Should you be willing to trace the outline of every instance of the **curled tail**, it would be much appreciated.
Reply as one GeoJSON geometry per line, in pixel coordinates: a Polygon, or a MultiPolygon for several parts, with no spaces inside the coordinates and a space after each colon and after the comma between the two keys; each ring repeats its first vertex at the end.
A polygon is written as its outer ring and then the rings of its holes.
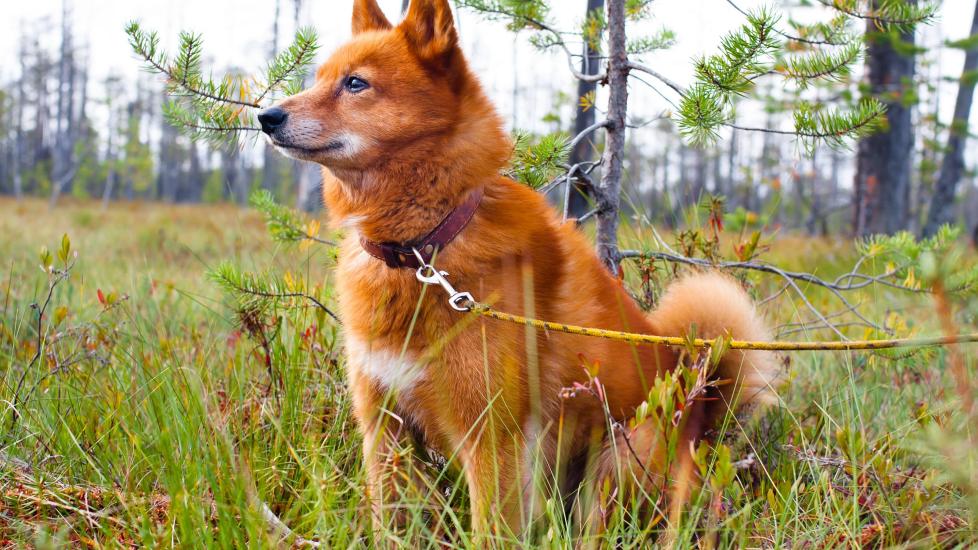
{"type": "MultiPolygon", "coordinates": [[[[615,432],[597,461],[596,481],[606,487],[615,487],[614,493],[623,499],[635,494],[636,484],[645,488],[637,494],[653,494],[664,491],[669,495],[671,513],[678,513],[687,501],[691,491],[699,482],[691,454],[692,446],[706,435],[727,412],[752,404],[774,403],[775,395],[771,388],[780,370],[774,353],[754,350],[727,350],[710,378],[721,382],[705,397],[687,406],[674,462],[668,463],[663,425],[647,422],[615,432]]],[[[650,319],[658,335],[683,336],[695,329],[697,338],[712,339],[725,335],[738,340],[770,340],[770,334],[748,295],[736,281],[717,272],[708,272],[688,276],[675,282],[667,288],[650,319]]]]}
{"type": "MultiPolygon", "coordinates": [[[[663,335],[682,336],[695,329],[696,337],[707,339],[728,336],[737,340],[767,341],[771,339],[770,333],[750,298],[737,281],[718,272],[708,272],[688,276],[670,285],[661,298],[659,306],[652,315],[653,324],[663,335]]],[[[713,378],[732,382],[720,386],[723,399],[717,401],[710,417],[725,413],[728,406],[736,409],[743,405],[771,403],[776,399],[770,387],[777,377],[779,369],[775,353],[756,350],[728,350],[721,360],[713,378]]]]}

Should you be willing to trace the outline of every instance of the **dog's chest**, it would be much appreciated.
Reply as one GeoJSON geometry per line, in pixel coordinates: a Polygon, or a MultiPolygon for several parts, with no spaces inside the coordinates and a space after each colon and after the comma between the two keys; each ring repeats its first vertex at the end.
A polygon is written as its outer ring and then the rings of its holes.
{"type": "Polygon", "coordinates": [[[413,331],[416,343],[422,322],[415,318],[421,286],[413,277],[413,272],[392,272],[378,260],[369,256],[358,245],[352,248],[341,258],[338,281],[340,309],[346,325],[344,332],[348,365],[370,379],[384,391],[408,392],[425,377],[425,370],[418,360],[419,353],[414,347],[404,345],[413,331]]]}
{"type": "Polygon", "coordinates": [[[408,392],[420,381],[424,378],[424,368],[409,350],[392,349],[383,345],[375,340],[365,340],[355,334],[346,334],[346,349],[348,361],[351,368],[358,369],[361,374],[369,378],[385,391],[408,392]]]}

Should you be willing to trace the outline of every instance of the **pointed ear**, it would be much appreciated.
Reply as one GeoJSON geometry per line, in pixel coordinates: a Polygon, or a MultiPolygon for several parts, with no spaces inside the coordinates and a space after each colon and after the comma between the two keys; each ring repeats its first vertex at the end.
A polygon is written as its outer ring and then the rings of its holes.
{"type": "Polygon", "coordinates": [[[399,27],[421,58],[431,59],[454,51],[458,43],[458,38],[450,5],[448,0],[412,0],[408,12],[399,27]]]}
{"type": "Polygon", "coordinates": [[[352,23],[352,31],[354,35],[367,31],[386,30],[391,29],[392,25],[387,18],[375,0],[354,0],[352,23]]]}

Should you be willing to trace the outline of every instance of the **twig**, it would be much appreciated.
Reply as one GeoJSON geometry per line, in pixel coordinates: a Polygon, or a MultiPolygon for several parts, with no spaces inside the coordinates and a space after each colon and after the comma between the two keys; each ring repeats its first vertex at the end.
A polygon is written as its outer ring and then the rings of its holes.
{"type": "Polygon", "coordinates": [[[845,335],[831,324],[809,300],[794,280],[804,280],[810,282],[818,281],[824,286],[829,284],[811,275],[784,271],[774,266],[749,262],[720,262],[716,263],[705,260],[659,252],[642,253],[634,250],[620,252],[620,259],[635,258],[650,258],[706,267],[749,269],[776,274],[782,277],[785,281],[796,293],[810,311],[828,328],[834,332],[842,339],[848,339],[845,335]]]}
{"type": "Polygon", "coordinates": [[[633,447],[624,426],[619,422],[614,422],[613,426],[618,429],[631,455],[635,461],[640,467],[644,475],[653,487],[658,485],[658,484],[652,474],[648,469],[642,459],[633,447]]]}
{"type": "Polygon", "coordinates": [[[303,293],[276,293],[260,291],[255,289],[242,287],[225,278],[224,282],[230,287],[241,293],[267,298],[279,299],[296,298],[304,298],[312,302],[313,304],[332,317],[338,324],[343,325],[338,316],[313,296],[303,293]]]}
{"type": "Polygon", "coordinates": [[[610,124],[609,120],[605,119],[595,123],[581,131],[578,135],[574,137],[568,145],[568,149],[572,150],[585,138],[593,132],[601,128],[605,128],[610,124]]]}
{"type": "Polygon", "coordinates": [[[184,79],[177,78],[170,69],[161,65],[143,49],[139,48],[137,52],[151,67],[168,78],[172,82],[185,89],[188,93],[219,102],[237,105],[251,108],[260,109],[261,105],[255,102],[247,102],[225,97],[218,96],[193,87],[184,79]]]}
{"type": "Polygon", "coordinates": [[[306,55],[309,54],[310,50],[315,50],[315,46],[314,42],[307,42],[301,50],[295,57],[292,64],[273,82],[269,82],[265,88],[257,98],[254,103],[260,104],[263,99],[276,87],[288,78],[296,68],[300,66],[305,60],[306,55]]]}
{"type": "MultiPolygon", "coordinates": [[[[64,270],[53,270],[53,277],[49,282],[47,294],[42,306],[38,307],[36,303],[31,305],[32,309],[38,310],[36,331],[37,329],[36,349],[34,354],[20,376],[14,390],[14,399],[11,410],[12,414],[8,433],[12,433],[19,417],[18,406],[21,402],[20,392],[29,372],[39,359],[42,353],[44,341],[43,317],[52,299],[55,288],[68,277],[74,262],[67,265],[64,270]]],[[[4,444],[7,438],[4,437],[4,444]]]]}
{"type": "Polygon", "coordinates": [[[237,131],[256,132],[260,132],[262,128],[250,126],[233,126],[223,127],[207,126],[190,123],[182,122],[181,125],[190,129],[203,132],[209,131],[218,132],[230,132],[237,131]]]}
{"type": "Polygon", "coordinates": [[[653,69],[645,64],[633,61],[629,61],[628,66],[630,69],[639,71],[647,74],[655,78],[672,89],[680,95],[685,95],[686,91],[683,87],[653,69]]]}
{"type": "Polygon", "coordinates": [[[772,134],[793,136],[814,139],[839,138],[848,135],[874,123],[879,118],[876,116],[872,116],[859,121],[854,125],[844,131],[834,132],[805,132],[794,130],[784,130],[769,128],[742,126],[724,121],[723,125],[736,130],[772,134]]]}
{"type": "Polygon", "coordinates": [[[867,13],[863,13],[853,9],[847,8],[841,3],[836,1],[818,0],[820,4],[834,9],[849,16],[860,19],[873,21],[876,25],[893,25],[898,26],[915,25],[929,19],[930,15],[923,16],[916,19],[895,19],[867,13]]]}
{"type": "Polygon", "coordinates": [[[780,275],[792,279],[839,291],[847,291],[860,289],[876,283],[884,284],[893,288],[910,292],[922,293],[931,291],[906,286],[884,280],[884,278],[891,277],[899,271],[895,270],[876,276],[855,272],[846,273],[833,282],[826,281],[808,273],[783,270],[769,264],[739,261],[712,262],[708,260],[683,256],[674,251],[670,253],[662,252],[643,252],[635,250],[624,250],[622,254],[622,259],[646,258],[700,266],[733,269],[743,269],[759,271],[780,275]],[[862,283],[848,284],[840,284],[841,279],[862,278],[862,283]]]}
{"type": "MultiPolygon", "coordinates": [[[[819,45],[834,46],[843,45],[840,43],[828,40],[818,40],[808,39],[803,37],[791,35],[783,32],[777,29],[773,31],[788,40],[813,45],[819,45]]],[[[750,15],[747,11],[744,10],[731,0],[727,0],[725,1],[741,14],[746,17],[750,15]]]]}
{"type": "Polygon", "coordinates": [[[264,501],[260,501],[260,511],[263,518],[269,526],[271,530],[284,540],[289,541],[295,546],[305,548],[317,548],[321,547],[321,543],[317,541],[306,539],[298,535],[287,526],[269,507],[264,501]]]}
{"type": "Polygon", "coordinates": [[[546,23],[537,19],[518,14],[508,12],[502,9],[496,9],[489,7],[477,7],[467,6],[477,11],[511,18],[517,21],[521,21],[524,25],[539,30],[547,32],[555,39],[547,45],[558,46],[564,51],[567,57],[569,68],[574,77],[580,80],[588,82],[600,82],[607,79],[607,72],[602,72],[595,74],[586,74],[577,69],[574,62],[576,56],[567,46],[561,33],[546,23]]]}
{"type": "Polygon", "coordinates": [[[591,210],[579,217],[578,217],[576,221],[577,225],[580,225],[584,223],[589,219],[593,217],[599,213],[599,209],[596,208],[591,210]]]}

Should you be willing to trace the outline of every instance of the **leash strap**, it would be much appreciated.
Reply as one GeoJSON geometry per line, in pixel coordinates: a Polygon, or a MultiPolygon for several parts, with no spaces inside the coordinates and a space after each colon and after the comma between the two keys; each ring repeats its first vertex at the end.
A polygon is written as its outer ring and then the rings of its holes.
{"type": "Polygon", "coordinates": [[[425,261],[415,249],[416,258],[420,264],[416,276],[422,284],[441,286],[449,296],[448,301],[452,308],[461,312],[473,312],[481,316],[545,330],[577,335],[602,338],[642,345],[662,345],[676,347],[714,348],[771,351],[841,351],[874,350],[915,347],[930,347],[974,343],[978,342],[978,333],[962,334],[934,337],[867,340],[797,342],[793,341],[747,341],[719,338],[713,340],[693,339],[677,336],[660,336],[580,326],[541,320],[498,311],[488,305],[476,302],[470,292],[458,292],[447,279],[448,273],[436,269],[425,261]]]}

